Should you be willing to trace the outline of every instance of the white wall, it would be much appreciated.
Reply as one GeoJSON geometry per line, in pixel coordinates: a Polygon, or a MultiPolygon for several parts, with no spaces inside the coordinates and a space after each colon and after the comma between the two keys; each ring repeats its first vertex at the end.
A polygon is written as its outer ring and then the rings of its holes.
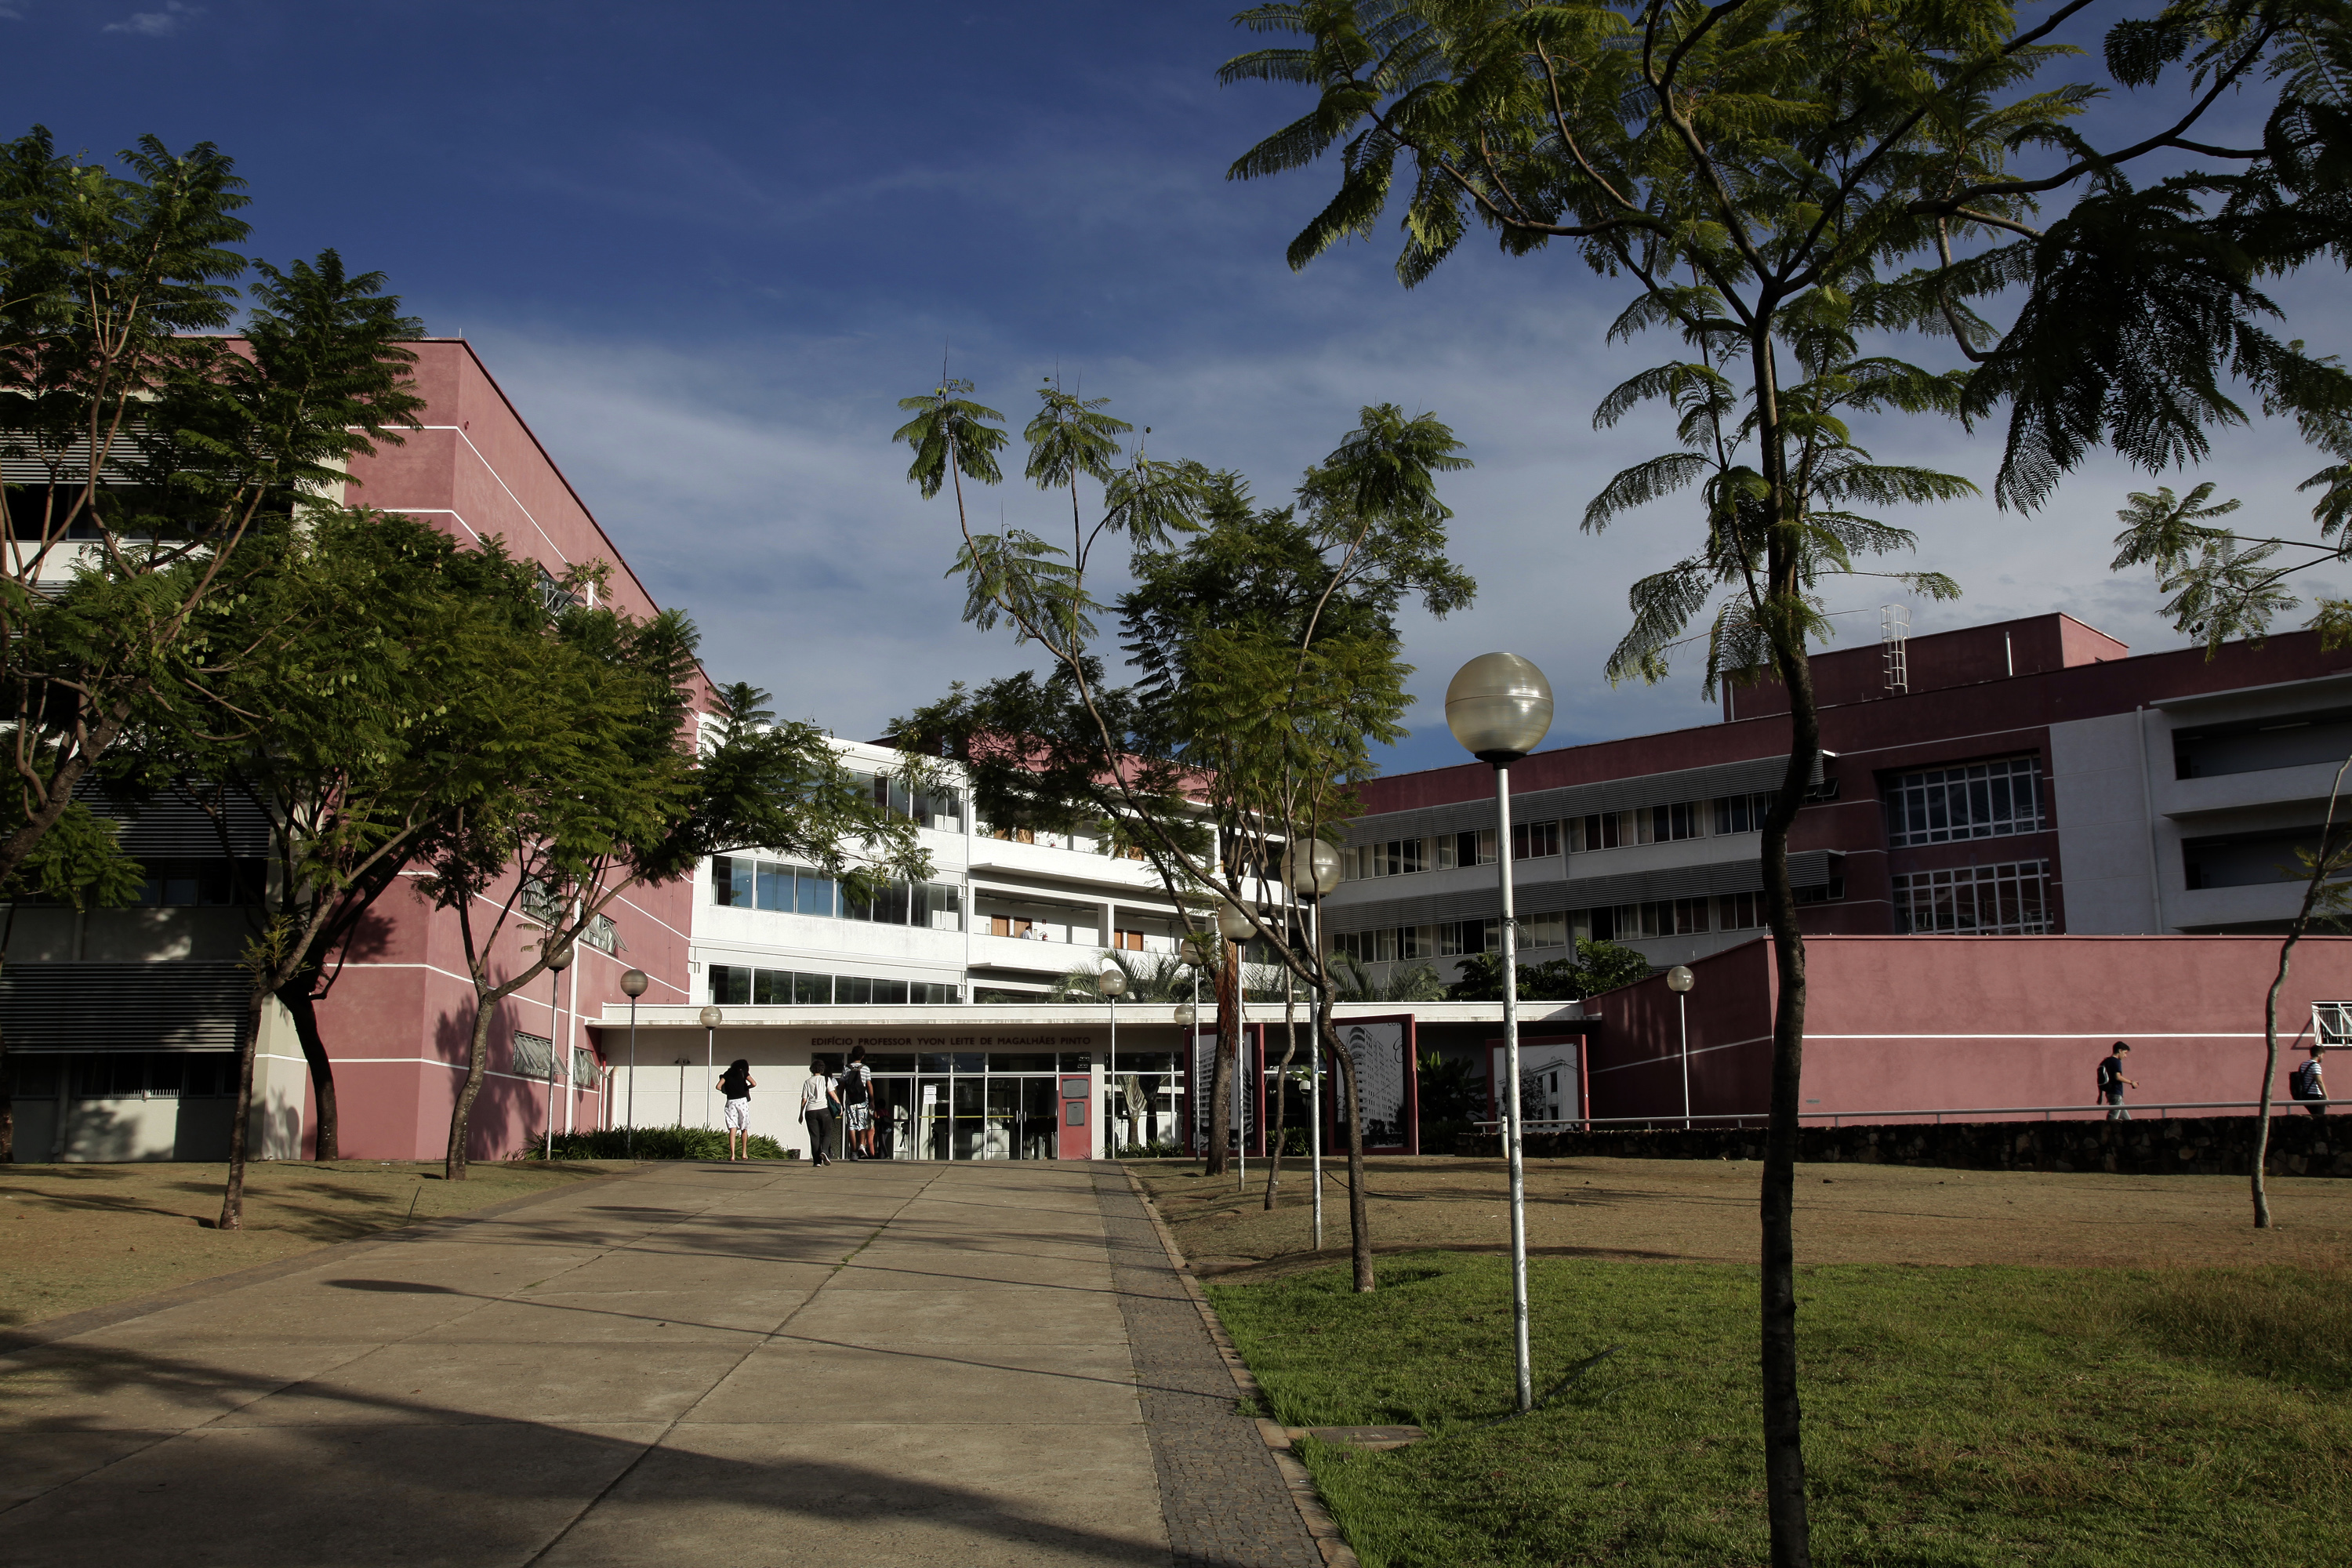
{"type": "Polygon", "coordinates": [[[2159,753],[2168,770],[2172,752],[2169,727],[2160,713],[2142,710],[2050,725],[2050,769],[2060,852],[2065,931],[2072,934],[2145,934],[2163,931],[2151,883],[2151,835],[2145,756],[2151,765],[2159,753]]]}

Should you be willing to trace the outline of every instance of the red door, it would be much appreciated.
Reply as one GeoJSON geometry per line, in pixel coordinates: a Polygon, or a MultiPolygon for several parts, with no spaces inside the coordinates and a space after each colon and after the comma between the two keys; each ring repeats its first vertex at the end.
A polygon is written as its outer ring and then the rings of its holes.
{"type": "Polygon", "coordinates": [[[1092,1078],[1090,1074],[1064,1074],[1059,1077],[1060,1110],[1059,1159],[1084,1160],[1093,1158],[1093,1143],[1089,1108],[1092,1101],[1092,1078]]]}

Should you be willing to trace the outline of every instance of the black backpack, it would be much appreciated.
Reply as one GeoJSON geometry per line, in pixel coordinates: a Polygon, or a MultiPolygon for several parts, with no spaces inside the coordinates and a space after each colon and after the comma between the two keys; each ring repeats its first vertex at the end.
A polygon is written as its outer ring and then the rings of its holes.
{"type": "Polygon", "coordinates": [[[2293,1098],[2306,1100],[2326,1099],[2319,1065],[2316,1061],[2307,1060],[2295,1068],[2290,1079],[2290,1090],[2293,1098]]]}
{"type": "Polygon", "coordinates": [[[865,1103],[868,1098],[867,1082],[867,1069],[861,1064],[854,1064],[845,1069],[839,1080],[839,1092],[845,1104],[853,1105],[865,1103]]]}

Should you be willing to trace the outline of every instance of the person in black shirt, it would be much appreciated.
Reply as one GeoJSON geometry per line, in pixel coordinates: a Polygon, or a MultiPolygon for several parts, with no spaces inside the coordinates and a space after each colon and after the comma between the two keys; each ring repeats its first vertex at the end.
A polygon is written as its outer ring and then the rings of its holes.
{"type": "Polygon", "coordinates": [[[2115,1042],[2110,1055],[2099,1062],[2096,1079],[2100,1099],[2108,1106],[2108,1121],[2127,1121],[2131,1119],[2124,1102],[2124,1090],[2126,1087],[2137,1088],[2137,1081],[2124,1077],[2124,1057],[2132,1049],[2128,1043],[2119,1040],[2115,1042]]]}
{"type": "Polygon", "coordinates": [[[836,1081],[837,1095],[845,1109],[847,1152],[853,1161],[875,1158],[872,1110],[872,1075],[864,1059],[866,1053],[863,1045],[852,1048],[846,1067],[836,1081]]]}
{"type": "Polygon", "coordinates": [[[750,1103],[751,1089],[757,1086],[747,1059],[737,1058],[719,1078],[718,1086],[725,1099],[725,1125],[728,1136],[729,1161],[749,1160],[750,1103]]]}

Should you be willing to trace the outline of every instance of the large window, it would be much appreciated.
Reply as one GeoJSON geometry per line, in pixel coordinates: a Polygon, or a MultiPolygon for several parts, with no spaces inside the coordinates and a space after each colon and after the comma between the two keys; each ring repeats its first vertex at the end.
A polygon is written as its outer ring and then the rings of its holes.
{"type": "Polygon", "coordinates": [[[961,931],[961,889],[954,884],[887,883],[864,900],[833,879],[809,868],[742,857],[714,857],[711,863],[712,900],[714,905],[899,925],[911,924],[941,931],[961,931]]]}
{"type": "Polygon", "coordinates": [[[2324,1001],[2313,1003],[2315,1036],[2323,1047],[2339,1048],[2352,1046],[2352,1002],[2324,1001]]]}
{"type": "Polygon", "coordinates": [[[710,998],[716,1004],[738,1005],[952,1005],[961,1001],[958,985],[865,976],[773,970],[740,965],[713,965],[709,969],[710,998]]]}
{"type": "Polygon", "coordinates": [[[2044,827],[2037,757],[2027,756],[1962,766],[1916,771],[1894,777],[1885,789],[1889,842],[1892,847],[1927,845],[2036,832],[2044,827]]]}
{"type": "Polygon", "coordinates": [[[1893,879],[1893,900],[1897,931],[1919,933],[2042,934],[2051,931],[2046,859],[1897,875],[1893,879]]]}

